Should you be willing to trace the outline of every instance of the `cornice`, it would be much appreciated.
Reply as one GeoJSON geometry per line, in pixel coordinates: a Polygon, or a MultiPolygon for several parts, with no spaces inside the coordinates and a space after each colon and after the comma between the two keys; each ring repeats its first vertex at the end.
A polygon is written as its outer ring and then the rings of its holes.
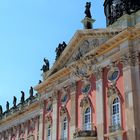
{"type": "Polygon", "coordinates": [[[140,29],[132,27],[131,27],[124,29],[124,30],[112,38],[107,41],[103,44],[99,46],[96,50],[96,51],[94,50],[89,53],[93,54],[94,52],[94,56],[95,56],[97,57],[102,55],[108,52],[119,45],[126,40],[132,40],[140,36],[140,29]]]}
{"type": "Polygon", "coordinates": [[[20,120],[24,117],[22,116],[26,116],[26,114],[30,114],[30,113],[34,112],[34,111],[39,109],[39,105],[40,104],[37,103],[33,104],[29,106],[28,107],[23,109],[22,111],[22,109],[19,111],[16,112],[18,113],[14,113],[9,116],[5,118],[0,121],[0,123],[1,127],[3,123],[4,125],[10,123],[10,122],[16,120],[14,121],[19,120],[20,120]]]}
{"type": "Polygon", "coordinates": [[[44,91],[47,85],[48,86],[49,86],[53,84],[54,83],[56,83],[56,81],[64,77],[65,76],[69,75],[70,74],[70,70],[69,69],[64,67],[65,68],[63,68],[54,74],[49,77],[47,78],[49,79],[47,79],[43,82],[35,87],[33,88],[36,90],[40,93],[44,92],[44,91]]]}

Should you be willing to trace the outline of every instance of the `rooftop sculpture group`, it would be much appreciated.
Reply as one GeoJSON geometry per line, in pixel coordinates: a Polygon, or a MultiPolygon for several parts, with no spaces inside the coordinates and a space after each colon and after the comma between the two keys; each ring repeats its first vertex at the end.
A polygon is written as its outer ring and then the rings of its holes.
{"type": "Polygon", "coordinates": [[[112,24],[119,18],[123,15],[126,14],[130,14],[135,12],[139,10],[140,10],[140,1],[132,0],[121,0],[119,1],[115,0],[111,0],[109,1],[105,1],[105,13],[107,20],[108,24],[107,22],[108,25],[112,24]]]}
{"type": "Polygon", "coordinates": [[[6,103],[6,110],[7,111],[3,112],[3,109],[1,105],[0,106],[0,117],[6,113],[7,113],[12,109],[16,109],[19,105],[23,106],[23,104],[29,101],[31,101],[36,97],[32,94],[34,94],[34,91],[32,85],[29,90],[29,99],[28,97],[25,101],[25,95],[24,91],[21,91],[21,95],[20,102],[21,103],[17,104],[17,99],[14,95],[13,98],[13,105],[10,109],[10,105],[8,101],[6,103]]]}
{"type": "Polygon", "coordinates": [[[44,73],[45,72],[49,70],[49,60],[44,58],[45,66],[44,64],[41,69],[44,73]]]}
{"type": "Polygon", "coordinates": [[[56,53],[56,61],[58,59],[66,47],[68,45],[63,41],[62,45],[60,42],[59,44],[55,51],[56,53]]]}

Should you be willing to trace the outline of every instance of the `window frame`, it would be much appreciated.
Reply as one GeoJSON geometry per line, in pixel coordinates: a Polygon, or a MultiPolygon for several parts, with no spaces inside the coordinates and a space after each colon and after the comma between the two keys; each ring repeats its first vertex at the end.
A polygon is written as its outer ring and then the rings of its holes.
{"type": "Polygon", "coordinates": [[[92,130],[92,124],[91,126],[92,122],[92,111],[90,106],[89,106],[84,110],[84,114],[82,115],[84,115],[83,120],[83,129],[86,130],[92,130]],[[89,109],[89,112],[86,111],[89,109]]]}
{"type": "Polygon", "coordinates": [[[117,127],[121,126],[121,103],[119,97],[118,96],[114,98],[113,98],[111,106],[111,122],[112,126],[116,126],[117,127]],[[115,101],[116,100],[118,101],[115,101]]]}
{"type": "Polygon", "coordinates": [[[61,126],[62,124],[61,129],[61,139],[63,140],[67,140],[68,138],[68,124],[69,126],[68,121],[68,117],[66,116],[64,116],[62,122],[61,126]]]}

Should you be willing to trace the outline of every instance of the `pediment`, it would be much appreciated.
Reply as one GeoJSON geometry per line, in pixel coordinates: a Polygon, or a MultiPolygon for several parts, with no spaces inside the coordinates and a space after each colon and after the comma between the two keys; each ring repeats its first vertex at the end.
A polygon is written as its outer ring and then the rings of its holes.
{"type": "Polygon", "coordinates": [[[139,37],[140,31],[138,28],[130,27],[132,28],[120,29],[114,29],[110,28],[93,30],[93,29],[84,30],[80,30],[76,32],[72,39],[70,41],[65,49],[62,53],[58,60],[57,60],[53,66],[47,73],[43,73],[43,82],[39,84],[35,87],[33,88],[36,90],[40,93],[44,93],[44,90],[53,89],[55,90],[56,86],[59,83],[62,87],[62,84],[70,82],[70,78],[72,73],[74,72],[75,66],[79,65],[78,69],[82,67],[79,74],[86,74],[85,77],[90,75],[91,69],[90,64],[95,65],[93,64],[98,62],[96,61],[102,61],[102,55],[106,54],[107,53],[111,50],[117,48],[124,40],[129,39],[134,39],[138,37],[139,37]],[[79,61],[75,60],[75,55],[76,57],[78,53],[79,55],[79,51],[82,52],[82,56],[83,56],[79,61]],[[85,67],[85,65],[81,66],[82,62],[84,65],[84,62],[89,63],[89,67],[85,67]],[[85,71],[82,70],[87,70],[85,71]]]}
{"type": "Polygon", "coordinates": [[[56,61],[51,69],[47,74],[46,78],[45,79],[50,76],[57,72],[65,67],[66,67],[75,61],[76,61],[77,57],[80,55],[84,56],[85,55],[91,51],[95,50],[95,52],[97,48],[108,40],[113,37],[121,31],[115,30],[100,29],[98,30],[81,30],[77,31],[73,37],[70,41],[65,49],[58,60],[56,61]]]}

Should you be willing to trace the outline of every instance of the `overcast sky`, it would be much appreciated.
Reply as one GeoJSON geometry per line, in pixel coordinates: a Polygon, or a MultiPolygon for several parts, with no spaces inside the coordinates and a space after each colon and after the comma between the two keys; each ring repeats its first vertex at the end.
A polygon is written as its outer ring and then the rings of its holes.
{"type": "MultiPolygon", "coordinates": [[[[26,99],[29,95],[29,90],[30,86],[35,86],[38,82],[39,79],[42,79],[40,69],[43,64],[43,58],[45,57],[49,59],[51,67],[53,65],[55,58],[55,48],[64,40],[67,44],[78,29],[83,29],[81,22],[85,15],[84,13],[86,0],[0,0],[0,104],[5,108],[6,101],[10,101],[10,108],[12,105],[13,96],[16,96],[19,102],[21,94],[20,91],[23,90],[26,94],[26,99]]],[[[104,15],[103,4],[104,0],[93,0],[91,9],[92,17],[96,19],[94,26],[94,28],[105,28],[105,19],[104,15]]]]}

